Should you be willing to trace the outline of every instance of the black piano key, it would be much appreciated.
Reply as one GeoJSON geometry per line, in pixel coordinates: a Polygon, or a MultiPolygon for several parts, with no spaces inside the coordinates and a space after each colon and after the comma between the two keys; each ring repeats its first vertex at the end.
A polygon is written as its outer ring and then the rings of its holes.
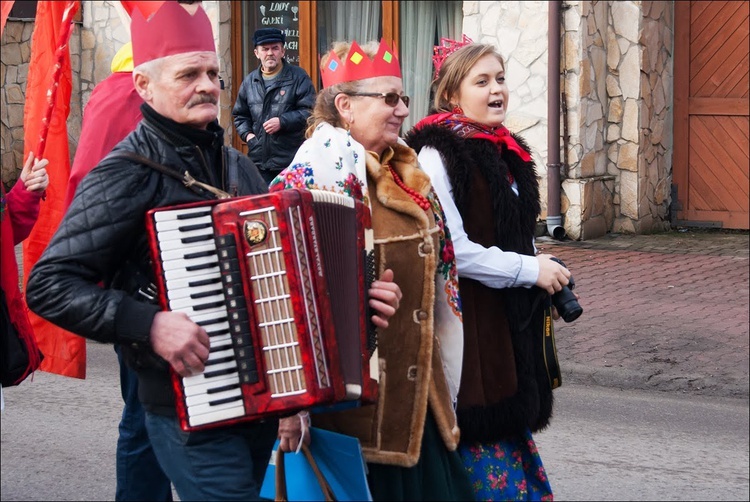
{"type": "Polygon", "coordinates": [[[212,223],[211,222],[207,222],[205,223],[201,223],[189,225],[180,226],[177,230],[184,232],[199,230],[212,227],[212,223]]]}
{"type": "Polygon", "coordinates": [[[209,348],[209,352],[219,352],[224,350],[228,350],[233,348],[233,344],[229,343],[225,345],[223,345],[213,346],[209,348]]]}
{"type": "Polygon", "coordinates": [[[195,322],[200,326],[205,326],[217,323],[223,322],[228,320],[226,316],[222,316],[221,313],[217,313],[218,317],[201,321],[195,322]]]}
{"type": "Polygon", "coordinates": [[[192,299],[198,299],[217,295],[218,294],[222,293],[222,289],[214,289],[216,290],[211,290],[199,293],[194,293],[190,295],[191,300],[192,299]]]}
{"type": "Polygon", "coordinates": [[[205,364],[206,369],[210,366],[223,363],[230,362],[234,361],[235,359],[234,355],[229,355],[231,356],[226,356],[222,358],[218,358],[213,360],[208,360],[205,364]]]}
{"type": "Polygon", "coordinates": [[[199,311],[213,309],[222,306],[226,305],[225,304],[224,300],[219,300],[219,301],[204,303],[206,304],[195,305],[192,307],[195,312],[199,311]]]}
{"type": "Polygon", "coordinates": [[[213,256],[217,254],[215,250],[208,250],[206,251],[196,252],[192,253],[188,253],[183,256],[183,259],[192,259],[209,256],[213,256]]]}
{"type": "Polygon", "coordinates": [[[222,282],[220,281],[222,280],[218,277],[214,277],[214,278],[205,279],[196,281],[188,282],[188,287],[196,287],[213,284],[222,282]]]}
{"type": "Polygon", "coordinates": [[[207,235],[200,235],[189,237],[185,237],[180,239],[180,243],[186,244],[198,242],[205,241],[213,239],[213,235],[209,234],[205,234],[207,235]]]}
{"type": "Polygon", "coordinates": [[[176,217],[177,220],[185,220],[207,216],[211,215],[211,210],[210,208],[203,211],[199,211],[195,212],[179,214],[176,217]]]}
{"type": "Polygon", "coordinates": [[[208,371],[204,372],[203,374],[206,379],[225,375],[229,375],[237,372],[237,368],[225,368],[220,370],[208,371]]]}
{"type": "Polygon", "coordinates": [[[240,385],[236,383],[232,384],[230,384],[214,388],[211,388],[207,389],[206,393],[209,394],[213,394],[240,388],[240,385]]]}
{"type": "Polygon", "coordinates": [[[207,333],[209,337],[214,337],[228,334],[229,333],[229,329],[225,329],[216,330],[208,331],[207,329],[207,333]]]}
{"type": "Polygon", "coordinates": [[[185,270],[190,272],[214,268],[216,267],[218,262],[216,261],[212,261],[207,263],[197,265],[193,265],[185,267],[185,270]]]}
{"type": "Polygon", "coordinates": [[[219,405],[228,403],[242,400],[242,396],[241,395],[237,396],[229,397],[212,401],[209,401],[209,406],[217,406],[219,405]]]}

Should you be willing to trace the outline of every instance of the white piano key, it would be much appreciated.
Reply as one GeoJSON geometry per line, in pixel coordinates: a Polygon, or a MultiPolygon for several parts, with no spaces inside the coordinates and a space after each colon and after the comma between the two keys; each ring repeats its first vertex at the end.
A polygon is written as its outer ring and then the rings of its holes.
{"type": "MultiPolygon", "coordinates": [[[[218,347],[226,344],[226,345],[231,347],[231,335],[228,333],[218,336],[211,337],[210,342],[210,347],[218,347]]],[[[211,334],[211,330],[205,330],[209,333],[209,337],[211,334]]]]}
{"type": "Polygon", "coordinates": [[[200,275],[190,276],[179,278],[174,278],[166,281],[166,288],[169,292],[174,291],[178,291],[184,288],[198,287],[190,285],[204,281],[215,280],[215,282],[211,283],[217,287],[221,287],[221,277],[220,272],[213,271],[208,273],[201,273],[200,275]]]}
{"type": "MultiPolygon", "coordinates": [[[[186,377],[183,377],[183,384],[186,388],[195,384],[199,384],[210,381],[213,377],[205,377],[206,373],[202,373],[186,377]]],[[[236,369],[237,365],[236,361],[229,362],[215,365],[210,367],[209,372],[213,372],[226,369],[236,369]]]]}
{"type": "MultiPolygon", "coordinates": [[[[237,373],[224,375],[212,379],[199,384],[184,385],[184,377],[183,380],[183,389],[186,397],[206,393],[208,389],[212,389],[235,384],[239,385],[239,377],[237,373]]],[[[191,376],[186,378],[192,378],[191,376]]]]}
{"type": "Polygon", "coordinates": [[[234,357],[234,351],[231,344],[227,346],[227,350],[222,350],[209,353],[208,361],[210,362],[215,360],[230,356],[234,357]]]}
{"type": "Polygon", "coordinates": [[[206,241],[184,246],[181,248],[165,251],[160,254],[162,262],[178,259],[184,259],[185,255],[198,252],[205,252],[216,251],[215,241],[206,241]]]}
{"type": "Polygon", "coordinates": [[[155,227],[158,233],[160,233],[171,230],[178,230],[182,227],[185,227],[190,225],[212,223],[212,219],[210,214],[201,216],[197,216],[193,218],[180,220],[176,219],[157,221],[155,227]]]}
{"type": "MultiPolygon", "coordinates": [[[[166,272],[174,270],[186,270],[190,267],[211,264],[216,264],[218,267],[218,256],[214,255],[203,256],[186,259],[176,259],[162,262],[162,269],[166,272]]],[[[206,268],[206,270],[210,270],[210,268],[206,268]]],[[[193,269],[192,273],[196,273],[193,269]]]]}
{"type": "Polygon", "coordinates": [[[192,295],[213,292],[217,294],[221,292],[223,294],[222,286],[220,282],[193,287],[186,287],[169,290],[167,293],[168,300],[176,300],[184,298],[188,298],[192,295]]]}
{"type": "Polygon", "coordinates": [[[211,323],[202,326],[208,331],[222,329],[229,329],[226,310],[222,312],[206,312],[192,316],[189,316],[192,321],[196,323],[201,323],[207,321],[215,321],[211,323]]]}
{"type": "Polygon", "coordinates": [[[215,316],[217,319],[222,315],[225,319],[227,314],[226,307],[223,305],[215,306],[210,308],[197,310],[195,309],[200,305],[194,305],[190,306],[184,306],[180,308],[176,309],[172,308],[170,310],[177,312],[182,312],[188,315],[189,318],[195,322],[194,316],[206,314],[219,314],[215,316]]]}
{"type": "MultiPolygon", "coordinates": [[[[213,401],[230,397],[241,397],[242,393],[240,388],[238,387],[233,389],[209,394],[205,393],[187,397],[185,401],[188,407],[191,408],[197,405],[206,404],[213,401]]],[[[240,398],[239,402],[242,402],[240,398]]]]}
{"type": "Polygon", "coordinates": [[[219,406],[211,408],[206,405],[200,405],[204,407],[199,410],[188,409],[189,423],[192,427],[218,422],[229,419],[241,417],[245,415],[245,410],[241,400],[236,403],[229,403],[219,406]],[[197,414],[199,411],[204,413],[197,414]]]}
{"type": "MultiPolygon", "coordinates": [[[[224,302],[225,298],[222,290],[219,293],[214,295],[200,298],[183,298],[169,301],[169,308],[174,311],[185,311],[184,308],[194,308],[211,303],[215,302],[224,302]]],[[[222,303],[222,307],[226,310],[223,303],[222,303]]]]}
{"type": "MultiPolygon", "coordinates": [[[[164,272],[164,276],[168,282],[175,279],[180,279],[192,277],[191,276],[196,273],[193,270],[192,272],[184,270],[169,270],[164,272]]],[[[209,269],[201,270],[200,273],[206,273],[215,274],[220,276],[220,270],[218,265],[209,269]]]]}
{"type": "Polygon", "coordinates": [[[159,248],[160,252],[164,252],[177,249],[182,249],[188,246],[193,246],[207,243],[213,241],[213,236],[209,233],[207,234],[203,235],[207,238],[191,242],[185,243],[179,238],[166,241],[159,240],[159,248]]]}
{"type": "Polygon", "coordinates": [[[174,241],[178,242],[182,245],[186,244],[180,241],[182,239],[192,237],[205,236],[209,236],[213,237],[213,231],[211,227],[207,227],[199,229],[187,231],[171,230],[160,233],[158,238],[160,249],[164,250],[166,248],[162,245],[174,241]]]}

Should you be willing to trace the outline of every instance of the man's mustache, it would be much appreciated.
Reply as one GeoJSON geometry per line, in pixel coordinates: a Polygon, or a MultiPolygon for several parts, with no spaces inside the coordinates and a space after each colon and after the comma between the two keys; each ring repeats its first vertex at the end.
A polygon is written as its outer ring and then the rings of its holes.
{"type": "Polygon", "coordinates": [[[215,105],[219,104],[218,103],[218,99],[212,95],[206,94],[202,94],[192,99],[188,103],[188,108],[190,108],[201,104],[208,103],[215,105]]]}

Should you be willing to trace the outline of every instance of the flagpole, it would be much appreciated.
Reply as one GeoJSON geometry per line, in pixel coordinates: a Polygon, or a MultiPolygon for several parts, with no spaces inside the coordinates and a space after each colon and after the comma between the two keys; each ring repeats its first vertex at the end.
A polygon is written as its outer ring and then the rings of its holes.
{"type": "Polygon", "coordinates": [[[47,108],[44,116],[35,158],[41,159],[45,149],[47,136],[49,131],[50,123],[56,101],[56,97],[62,73],[62,65],[72,31],[73,22],[73,18],[78,9],[79,1],[68,1],[63,14],[61,29],[58,44],[55,55],[56,59],[52,82],[46,94],[47,102],[47,108]]]}

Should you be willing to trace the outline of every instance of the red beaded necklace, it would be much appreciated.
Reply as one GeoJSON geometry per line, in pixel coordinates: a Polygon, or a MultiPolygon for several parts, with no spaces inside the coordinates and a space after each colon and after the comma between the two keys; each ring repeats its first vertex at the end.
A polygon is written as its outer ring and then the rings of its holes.
{"type": "Polygon", "coordinates": [[[385,165],[390,171],[394,179],[395,183],[407,193],[423,210],[427,211],[431,208],[431,204],[428,199],[417,191],[405,185],[405,184],[396,172],[390,165],[385,165]]]}

